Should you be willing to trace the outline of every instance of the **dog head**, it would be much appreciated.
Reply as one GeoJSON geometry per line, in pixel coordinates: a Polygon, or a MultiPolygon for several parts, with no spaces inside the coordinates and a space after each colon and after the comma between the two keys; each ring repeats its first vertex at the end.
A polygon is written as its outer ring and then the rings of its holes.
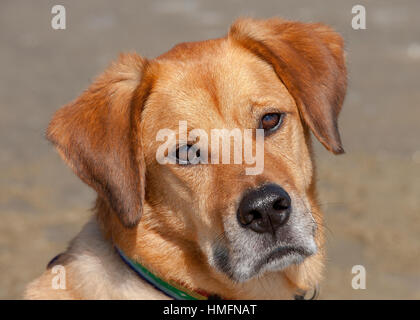
{"type": "MultiPolygon", "coordinates": [[[[150,230],[171,241],[183,243],[184,251],[188,246],[216,272],[235,282],[244,282],[263,273],[282,270],[286,272],[310,259],[315,265],[321,256],[322,238],[322,218],[316,203],[310,132],[330,151],[336,154],[343,153],[337,122],[346,90],[346,73],[342,38],[325,25],[291,22],[278,19],[263,20],[243,19],[234,23],[226,37],[202,42],[180,44],[164,55],[149,61],[135,54],[124,55],[101,75],[91,87],[76,100],[58,111],[48,129],[47,136],[57,147],[61,155],[81,179],[96,190],[100,198],[105,201],[125,228],[150,230]],[[219,148],[210,143],[212,129],[225,129],[231,133],[258,129],[264,134],[259,143],[256,131],[250,135],[253,144],[249,146],[251,153],[263,155],[263,170],[257,174],[247,174],[248,163],[234,160],[228,164],[193,163],[184,155],[204,150],[202,144],[207,144],[205,157],[209,159],[219,148]],[[175,144],[163,156],[174,156],[175,162],[160,163],[158,155],[162,146],[159,136],[163,129],[175,132],[175,144]],[[187,125],[187,136],[181,139],[180,124],[187,125]],[[258,143],[263,144],[263,149],[258,149],[258,143]]],[[[244,155],[245,148],[237,154],[244,155]]]]}

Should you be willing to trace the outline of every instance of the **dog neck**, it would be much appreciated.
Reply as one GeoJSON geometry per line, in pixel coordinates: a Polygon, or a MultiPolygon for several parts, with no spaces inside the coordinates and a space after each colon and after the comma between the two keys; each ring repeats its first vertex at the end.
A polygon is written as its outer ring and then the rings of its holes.
{"type": "Polygon", "coordinates": [[[208,292],[201,290],[191,290],[183,286],[178,283],[172,282],[168,282],[158,277],[138,262],[133,260],[126,256],[122,250],[115,246],[117,252],[126,265],[130,267],[138,276],[157,290],[158,290],[170,298],[177,300],[219,300],[222,298],[217,295],[208,293],[208,292]]]}
{"type": "Polygon", "coordinates": [[[123,255],[132,261],[140,264],[158,278],[168,283],[182,284],[187,290],[195,292],[206,292],[210,294],[229,299],[293,299],[297,293],[307,289],[303,283],[301,269],[305,270],[305,268],[294,267],[287,272],[273,272],[267,273],[257,279],[252,279],[244,283],[235,283],[222,274],[214,270],[207,262],[203,254],[194,241],[177,237],[168,232],[163,232],[156,225],[152,225],[145,221],[133,228],[125,228],[103,199],[98,198],[96,203],[95,212],[100,227],[105,238],[109,240],[125,254],[123,255]]]}

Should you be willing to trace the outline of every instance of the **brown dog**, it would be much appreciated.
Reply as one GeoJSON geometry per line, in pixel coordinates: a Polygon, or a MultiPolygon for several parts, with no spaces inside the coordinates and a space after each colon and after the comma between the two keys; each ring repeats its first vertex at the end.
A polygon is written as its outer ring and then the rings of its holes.
{"type": "Polygon", "coordinates": [[[155,288],[126,264],[135,261],[164,281],[184,289],[232,299],[266,299],[293,298],[295,293],[312,287],[320,281],[323,265],[323,246],[322,217],[316,199],[314,164],[312,160],[310,130],[329,151],[338,154],[343,152],[336,121],[347,89],[342,37],[325,25],[291,22],[275,18],[267,20],[241,19],[234,23],[226,37],[207,41],[180,44],[154,60],[147,60],[135,54],[122,55],[77,99],[57,112],[48,128],[47,136],[54,144],[65,161],[83,181],[98,192],[94,217],[72,242],[67,251],[51,262],[46,272],[28,286],[25,296],[29,298],[54,299],[150,299],[167,298],[167,294],[155,288]],[[264,129],[264,171],[258,175],[245,175],[245,164],[159,164],[156,155],[159,144],[155,139],[159,130],[167,128],[177,131],[179,121],[188,121],[189,129],[200,128],[207,132],[215,128],[264,129]],[[56,274],[51,270],[54,265],[63,265],[65,272],[65,289],[52,286],[56,274]]]}

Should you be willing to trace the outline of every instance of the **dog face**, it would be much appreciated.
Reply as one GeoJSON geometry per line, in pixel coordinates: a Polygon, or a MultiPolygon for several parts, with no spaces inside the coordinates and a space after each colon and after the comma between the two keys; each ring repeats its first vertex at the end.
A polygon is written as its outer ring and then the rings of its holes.
{"type": "Polygon", "coordinates": [[[154,232],[165,232],[190,244],[194,244],[211,267],[235,282],[244,282],[267,271],[278,271],[303,262],[306,257],[317,255],[323,239],[319,228],[322,222],[314,194],[314,179],[309,130],[332,152],[341,153],[342,149],[336,121],[344,96],[346,80],[341,38],[327,27],[320,25],[293,23],[277,19],[261,21],[248,19],[235,22],[227,37],[203,42],[182,44],[150,62],[135,55],[123,56],[112,66],[78,99],[58,112],[49,127],[48,136],[57,146],[62,156],[85,182],[92,186],[109,205],[127,228],[136,226],[144,210],[140,225],[157,226],[154,232]],[[156,141],[160,131],[168,129],[178,133],[181,122],[187,124],[189,133],[199,129],[210,138],[212,129],[240,130],[259,129],[263,132],[262,151],[258,149],[256,134],[252,136],[251,152],[263,152],[263,171],[251,176],[245,171],[249,165],[243,161],[231,161],[227,164],[192,164],[187,159],[181,164],[181,149],[207,143],[207,159],[220,149],[200,138],[193,141],[178,139],[171,151],[178,163],[159,163],[157,155],[162,142],[156,141]]]}
{"type": "MultiPolygon", "coordinates": [[[[316,245],[314,239],[316,224],[312,216],[307,192],[312,181],[312,166],[304,129],[298,110],[293,98],[268,64],[246,50],[228,42],[221,42],[217,45],[211,44],[214,53],[208,58],[209,49],[204,55],[196,54],[195,59],[187,57],[185,61],[163,60],[158,69],[166,75],[157,76],[153,91],[150,95],[143,111],[142,141],[156,141],[159,130],[168,128],[179,133],[179,121],[186,121],[189,130],[202,129],[211,137],[211,130],[216,128],[239,129],[259,128],[265,115],[280,114],[278,128],[264,138],[264,171],[258,175],[246,175],[246,164],[199,164],[163,165],[156,162],[156,155],[160,144],[156,142],[143,146],[146,168],[147,198],[170,209],[173,216],[182,215],[175,225],[187,225],[189,232],[195,234],[199,244],[213,266],[238,281],[244,281],[265,269],[277,269],[288,265],[316,252],[316,245]],[[276,224],[276,216],[289,220],[284,225],[276,224]],[[287,208],[269,211],[276,204],[287,208]]],[[[209,155],[213,152],[210,142],[209,155]]]]}

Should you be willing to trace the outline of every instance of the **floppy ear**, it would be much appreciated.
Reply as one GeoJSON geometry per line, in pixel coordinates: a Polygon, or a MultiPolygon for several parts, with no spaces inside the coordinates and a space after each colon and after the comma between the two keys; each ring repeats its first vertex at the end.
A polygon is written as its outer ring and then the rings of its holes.
{"type": "Polygon", "coordinates": [[[336,154],[344,153],[337,125],[338,116],[342,106],[347,86],[346,69],[343,48],[343,39],[328,26],[321,24],[303,23],[286,21],[278,18],[265,20],[241,19],[236,21],[231,27],[229,37],[261,58],[271,64],[280,79],[294,98],[299,109],[301,116],[317,138],[328,150],[336,154]]]}
{"type": "Polygon", "coordinates": [[[57,111],[52,120],[47,130],[47,138],[54,144],[65,161],[82,180],[97,191],[99,196],[105,199],[113,210],[117,213],[122,223],[126,226],[131,227],[137,225],[142,213],[142,205],[144,197],[144,162],[141,150],[137,123],[138,119],[134,119],[135,110],[143,107],[132,102],[142,100],[133,98],[136,90],[140,85],[146,60],[135,54],[126,54],[120,56],[117,62],[113,63],[79,98],[57,111]]]}

